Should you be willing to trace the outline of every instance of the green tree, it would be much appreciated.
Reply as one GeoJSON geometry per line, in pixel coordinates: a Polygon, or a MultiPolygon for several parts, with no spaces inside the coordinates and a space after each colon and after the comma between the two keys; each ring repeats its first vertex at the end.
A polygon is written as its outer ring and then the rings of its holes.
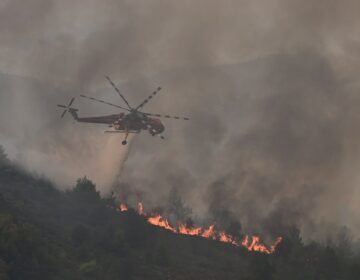
{"type": "Polygon", "coordinates": [[[96,201],[100,200],[100,195],[98,191],[96,191],[96,185],[90,180],[85,176],[85,177],[78,179],[75,188],[73,189],[73,193],[80,197],[84,200],[91,201],[96,201]]]}
{"type": "Polygon", "coordinates": [[[73,230],[71,236],[72,241],[73,241],[76,246],[80,245],[87,241],[90,237],[90,233],[88,228],[82,225],[77,225],[73,230]]]}

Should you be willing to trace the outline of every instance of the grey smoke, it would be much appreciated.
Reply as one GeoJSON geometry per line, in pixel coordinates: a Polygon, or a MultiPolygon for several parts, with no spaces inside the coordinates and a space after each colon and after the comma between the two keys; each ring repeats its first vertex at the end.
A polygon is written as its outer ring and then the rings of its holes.
{"type": "MultiPolygon", "coordinates": [[[[55,104],[67,102],[71,96],[86,93],[121,102],[107,85],[103,75],[110,74],[133,105],[138,103],[160,84],[164,90],[146,106],[146,111],[191,116],[191,122],[166,121],[165,141],[142,134],[134,138],[129,155],[115,188],[120,194],[125,184],[134,194],[133,203],[140,195],[148,207],[168,206],[170,193],[176,189],[186,208],[191,208],[193,219],[206,222],[222,213],[241,222],[244,230],[250,232],[264,231],[276,236],[276,229],[291,223],[299,224],[305,237],[321,238],[340,226],[348,226],[357,237],[360,232],[358,179],[360,106],[358,95],[360,21],[357,16],[360,6],[359,1],[230,1],[117,1],[113,0],[101,1],[49,1],[34,0],[26,1],[0,1],[0,70],[4,73],[0,78],[0,138],[11,157],[31,169],[52,177],[59,185],[70,184],[77,177],[86,175],[94,179],[105,195],[111,191],[110,186],[127,154],[115,139],[103,134],[98,126],[73,124],[70,119],[59,121],[55,104]]],[[[114,113],[111,108],[77,99],[75,104],[82,114],[114,113]]]]}

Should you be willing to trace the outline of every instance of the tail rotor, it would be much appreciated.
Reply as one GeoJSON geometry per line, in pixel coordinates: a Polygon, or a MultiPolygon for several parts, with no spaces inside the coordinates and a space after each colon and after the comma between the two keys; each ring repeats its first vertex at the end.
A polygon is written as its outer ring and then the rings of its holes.
{"type": "Polygon", "coordinates": [[[71,106],[73,103],[75,99],[76,98],[72,98],[67,106],[66,105],[58,104],[57,106],[61,108],[64,108],[64,110],[62,114],[61,113],[61,118],[63,118],[68,111],[72,109],[71,106]]]}

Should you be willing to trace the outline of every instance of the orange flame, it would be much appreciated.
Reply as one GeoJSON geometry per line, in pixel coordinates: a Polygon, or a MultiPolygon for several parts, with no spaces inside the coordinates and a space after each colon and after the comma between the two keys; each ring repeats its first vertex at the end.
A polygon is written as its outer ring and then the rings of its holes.
{"type": "Polygon", "coordinates": [[[275,252],[275,251],[277,247],[281,242],[282,241],[282,237],[278,237],[273,245],[270,246],[270,251],[271,253],[275,252]]]}
{"type": "Polygon", "coordinates": [[[210,225],[208,229],[204,230],[202,234],[201,235],[202,237],[207,238],[212,238],[210,237],[214,238],[215,232],[214,230],[215,226],[213,223],[212,225],[210,225]]]}
{"type": "Polygon", "coordinates": [[[250,251],[256,251],[265,253],[269,254],[272,253],[271,250],[264,245],[260,243],[260,238],[257,236],[253,236],[251,237],[252,239],[251,243],[249,243],[249,238],[247,235],[241,244],[248,249],[250,251]]]}
{"type": "Polygon", "coordinates": [[[166,229],[171,231],[175,233],[177,232],[175,228],[171,227],[167,219],[163,218],[159,215],[155,215],[157,216],[149,217],[147,220],[150,224],[165,228],[166,229]]]}
{"type": "MultiPolygon", "coordinates": [[[[167,219],[158,214],[147,217],[145,214],[143,205],[140,201],[138,204],[138,214],[146,217],[148,222],[153,225],[164,228],[173,232],[176,233],[185,235],[198,236],[205,238],[217,239],[221,242],[228,243],[238,247],[243,246],[249,251],[255,251],[264,253],[269,254],[274,253],[277,247],[282,241],[282,237],[278,237],[273,245],[269,247],[265,245],[260,242],[260,237],[256,236],[251,236],[250,238],[247,234],[241,242],[237,240],[231,235],[224,232],[217,232],[215,229],[215,224],[210,225],[206,230],[200,227],[189,227],[182,223],[179,224],[177,229],[170,225],[167,219]]],[[[120,211],[124,212],[128,210],[127,206],[125,204],[121,203],[119,207],[120,211]]]]}
{"type": "Polygon", "coordinates": [[[188,227],[184,224],[180,223],[179,226],[178,231],[180,234],[191,235],[200,236],[202,231],[202,229],[201,227],[197,227],[191,228],[193,227],[188,227]]]}
{"type": "Polygon", "coordinates": [[[219,241],[232,244],[236,246],[239,246],[238,242],[235,239],[235,238],[230,235],[225,233],[226,232],[220,232],[219,235],[219,241]]]}
{"type": "Polygon", "coordinates": [[[125,204],[121,203],[119,207],[120,212],[124,212],[128,210],[127,206],[125,204]]]}

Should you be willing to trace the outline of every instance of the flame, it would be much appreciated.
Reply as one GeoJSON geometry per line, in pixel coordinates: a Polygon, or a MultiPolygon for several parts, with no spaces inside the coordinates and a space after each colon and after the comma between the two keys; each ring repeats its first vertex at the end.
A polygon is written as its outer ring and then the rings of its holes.
{"type": "Polygon", "coordinates": [[[210,225],[208,229],[204,230],[202,234],[201,235],[202,237],[207,238],[214,238],[215,232],[214,230],[215,226],[213,223],[212,225],[210,225]]]}
{"type": "Polygon", "coordinates": [[[125,204],[121,203],[119,207],[120,212],[124,212],[128,210],[127,206],[125,204]]]}
{"type": "Polygon", "coordinates": [[[271,250],[264,245],[260,243],[260,239],[258,236],[254,236],[250,237],[252,238],[251,244],[249,241],[249,237],[247,236],[243,239],[242,245],[245,247],[250,251],[256,251],[265,253],[269,254],[272,253],[271,250]]]}
{"type": "MultiPolygon", "coordinates": [[[[274,243],[274,244],[269,247],[265,245],[260,242],[260,237],[256,236],[250,236],[246,235],[242,241],[237,240],[235,237],[222,231],[218,232],[215,229],[215,224],[210,225],[206,230],[200,227],[189,227],[185,224],[181,223],[178,224],[178,228],[171,226],[167,219],[158,214],[147,216],[145,214],[143,205],[140,201],[137,206],[138,210],[138,214],[143,216],[147,218],[147,222],[153,225],[164,228],[173,232],[174,233],[193,236],[199,236],[205,238],[217,240],[221,242],[228,243],[238,247],[242,246],[249,251],[255,251],[264,253],[269,254],[274,253],[277,247],[282,241],[282,237],[278,237],[274,243]]],[[[121,203],[119,207],[120,211],[124,212],[128,210],[127,206],[125,204],[121,203]]]]}
{"type": "Polygon", "coordinates": [[[200,236],[201,232],[202,232],[202,228],[201,227],[197,227],[191,228],[193,227],[188,227],[184,224],[180,223],[179,225],[178,232],[181,234],[189,235],[193,235],[200,236]]]}
{"type": "Polygon", "coordinates": [[[270,246],[270,249],[271,253],[275,252],[277,247],[282,241],[282,237],[278,237],[274,243],[274,244],[270,246]]]}
{"type": "Polygon", "coordinates": [[[167,219],[163,218],[159,215],[155,215],[157,216],[149,217],[147,220],[150,224],[165,228],[175,233],[177,232],[175,228],[171,227],[167,219]]]}
{"type": "Polygon", "coordinates": [[[232,244],[236,246],[239,246],[238,242],[235,239],[235,238],[230,235],[225,233],[226,232],[220,232],[219,235],[219,241],[232,244]]]}

